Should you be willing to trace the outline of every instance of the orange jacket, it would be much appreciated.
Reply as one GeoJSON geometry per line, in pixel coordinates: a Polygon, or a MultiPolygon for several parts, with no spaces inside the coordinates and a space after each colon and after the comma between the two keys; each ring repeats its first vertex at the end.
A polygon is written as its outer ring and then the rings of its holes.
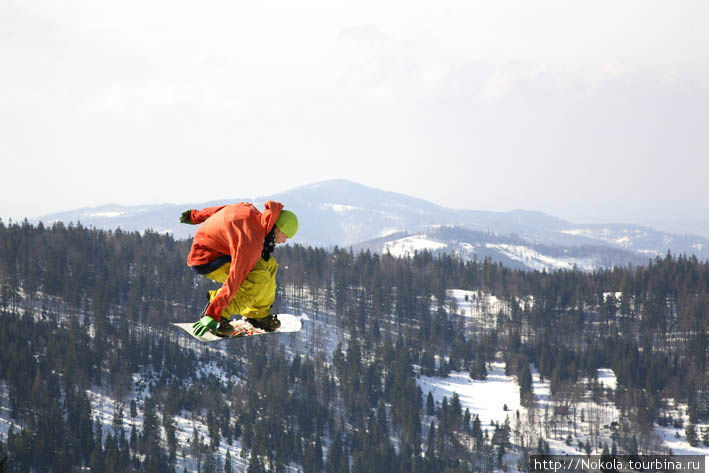
{"type": "Polygon", "coordinates": [[[273,201],[266,201],[264,212],[260,212],[250,203],[243,203],[207,208],[200,211],[192,209],[191,220],[193,224],[202,223],[195,235],[187,262],[190,267],[208,263],[222,255],[231,255],[231,268],[223,287],[207,308],[205,314],[218,321],[222,312],[258,261],[262,253],[264,240],[273,227],[283,208],[283,204],[273,201]]]}

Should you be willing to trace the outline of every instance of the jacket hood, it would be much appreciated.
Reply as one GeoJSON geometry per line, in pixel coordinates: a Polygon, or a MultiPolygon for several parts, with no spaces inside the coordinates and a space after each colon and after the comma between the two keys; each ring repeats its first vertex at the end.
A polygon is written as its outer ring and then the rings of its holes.
{"type": "Polygon", "coordinates": [[[277,220],[280,215],[283,208],[283,204],[279,202],[269,200],[265,204],[265,210],[261,214],[261,223],[265,230],[267,235],[273,228],[277,220]]]}

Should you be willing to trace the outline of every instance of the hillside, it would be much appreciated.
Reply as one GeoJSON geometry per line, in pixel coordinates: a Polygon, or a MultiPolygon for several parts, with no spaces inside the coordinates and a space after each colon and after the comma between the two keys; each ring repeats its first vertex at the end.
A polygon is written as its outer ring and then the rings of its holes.
{"type": "Polygon", "coordinates": [[[483,260],[487,259],[513,269],[547,271],[580,269],[588,272],[600,269],[610,269],[616,266],[641,265],[647,263],[649,257],[628,250],[595,244],[567,247],[531,243],[515,235],[508,236],[472,231],[461,227],[437,226],[416,234],[399,233],[352,246],[356,250],[367,250],[382,254],[390,254],[396,257],[412,257],[418,252],[426,251],[436,255],[450,254],[466,260],[483,260]]]}
{"type": "Polygon", "coordinates": [[[689,451],[707,451],[709,413],[704,389],[707,355],[705,307],[709,301],[709,266],[694,259],[666,257],[647,266],[588,274],[578,271],[533,273],[422,252],[408,259],[286,245],[275,252],[280,264],[277,309],[303,317],[304,329],[298,336],[274,337],[204,345],[168,326],[170,322],[196,319],[207,284],[183,265],[188,244],[157,233],[102,232],[81,227],[0,225],[0,381],[0,431],[13,468],[63,472],[79,466],[98,471],[224,471],[227,462],[234,471],[329,472],[494,471],[522,469],[528,453],[581,449],[599,453],[605,446],[629,453],[667,453],[662,437],[670,426],[689,451]],[[509,393],[488,402],[469,397],[491,387],[509,393]]]}

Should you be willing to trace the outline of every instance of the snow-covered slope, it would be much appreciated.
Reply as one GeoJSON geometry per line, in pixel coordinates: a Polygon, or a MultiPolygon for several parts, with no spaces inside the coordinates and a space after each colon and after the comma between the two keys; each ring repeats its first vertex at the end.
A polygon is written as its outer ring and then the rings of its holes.
{"type": "Polygon", "coordinates": [[[399,257],[413,256],[416,252],[427,251],[434,251],[443,249],[449,246],[445,243],[427,238],[426,235],[415,235],[393,240],[385,243],[382,252],[387,253],[387,252],[394,256],[399,257]]]}
{"type": "MultiPolygon", "coordinates": [[[[445,396],[449,403],[455,392],[458,396],[463,410],[469,409],[472,416],[478,415],[484,430],[492,431],[495,424],[501,425],[509,418],[511,428],[517,430],[519,424],[516,416],[519,411],[522,426],[521,431],[514,434],[529,438],[544,437],[549,444],[551,455],[579,455],[585,453],[578,443],[590,443],[593,455],[601,455],[600,444],[612,445],[612,424],[619,421],[621,414],[612,401],[612,392],[616,389],[617,380],[613,370],[606,368],[598,369],[597,382],[602,385],[605,394],[594,402],[588,379],[584,379],[585,393],[576,406],[576,428],[571,427],[570,416],[556,408],[564,404],[563,399],[552,396],[549,379],[541,380],[538,371],[531,364],[537,423],[531,421],[532,415],[529,408],[521,405],[519,385],[514,377],[505,375],[505,366],[502,361],[488,363],[488,375],[486,380],[472,380],[465,371],[451,372],[446,378],[420,376],[417,381],[425,398],[429,392],[439,406],[445,396]],[[539,418],[551,417],[546,422],[556,425],[554,429],[539,429],[539,418]]],[[[709,455],[709,448],[703,446],[691,447],[685,437],[684,428],[663,427],[655,425],[654,433],[657,438],[659,447],[668,453],[683,455],[709,455]]],[[[676,410],[685,412],[683,420],[687,422],[686,405],[676,410]]],[[[515,460],[507,464],[515,470],[515,460]]],[[[517,454],[512,454],[507,460],[514,460],[517,454]]],[[[698,428],[706,428],[702,423],[698,428]]],[[[667,400],[670,405],[675,401],[667,400]]]]}
{"type": "Polygon", "coordinates": [[[494,250],[514,261],[518,261],[531,269],[540,270],[571,270],[575,268],[590,271],[598,267],[597,263],[592,257],[582,258],[557,258],[545,255],[527,246],[522,245],[500,244],[487,243],[486,248],[494,250]]]}
{"type": "Polygon", "coordinates": [[[669,248],[675,254],[693,254],[700,256],[707,257],[708,241],[702,238],[689,235],[678,235],[659,232],[647,227],[632,225],[575,225],[561,232],[565,234],[605,243],[613,246],[623,248],[651,256],[664,256],[669,248]]]}
{"type": "Polygon", "coordinates": [[[547,246],[531,243],[519,237],[499,235],[472,231],[466,229],[446,226],[437,226],[413,235],[399,233],[354,246],[358,249],[366,249],[383,254],[387,253],[399,257],[413,256],[417,252],[428,251],[434,254],[454,254],[468,260],[475,258],[480,261],[487,258],[496,263],[501,263],[509,267],[520,269],[546,271],[579,269],[585,271],[590,271],[601,268],[611,268],[617,265],[624,266],[628,264],[644,264],[649,256],[622,249],[605,247],[600,244],[575,247],[547,246]]]}

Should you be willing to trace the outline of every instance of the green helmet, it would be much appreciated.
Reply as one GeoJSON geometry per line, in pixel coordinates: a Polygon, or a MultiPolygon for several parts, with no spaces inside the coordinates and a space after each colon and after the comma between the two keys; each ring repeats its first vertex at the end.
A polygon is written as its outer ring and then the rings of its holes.
{"type": "Polygon", "coordinates": [[[276,222],[276,226],[289,238],[293,238],[296,233],[298,229],[298,220],[296,216],[293,212],[286,210],[282,210],[276,222]]]}

